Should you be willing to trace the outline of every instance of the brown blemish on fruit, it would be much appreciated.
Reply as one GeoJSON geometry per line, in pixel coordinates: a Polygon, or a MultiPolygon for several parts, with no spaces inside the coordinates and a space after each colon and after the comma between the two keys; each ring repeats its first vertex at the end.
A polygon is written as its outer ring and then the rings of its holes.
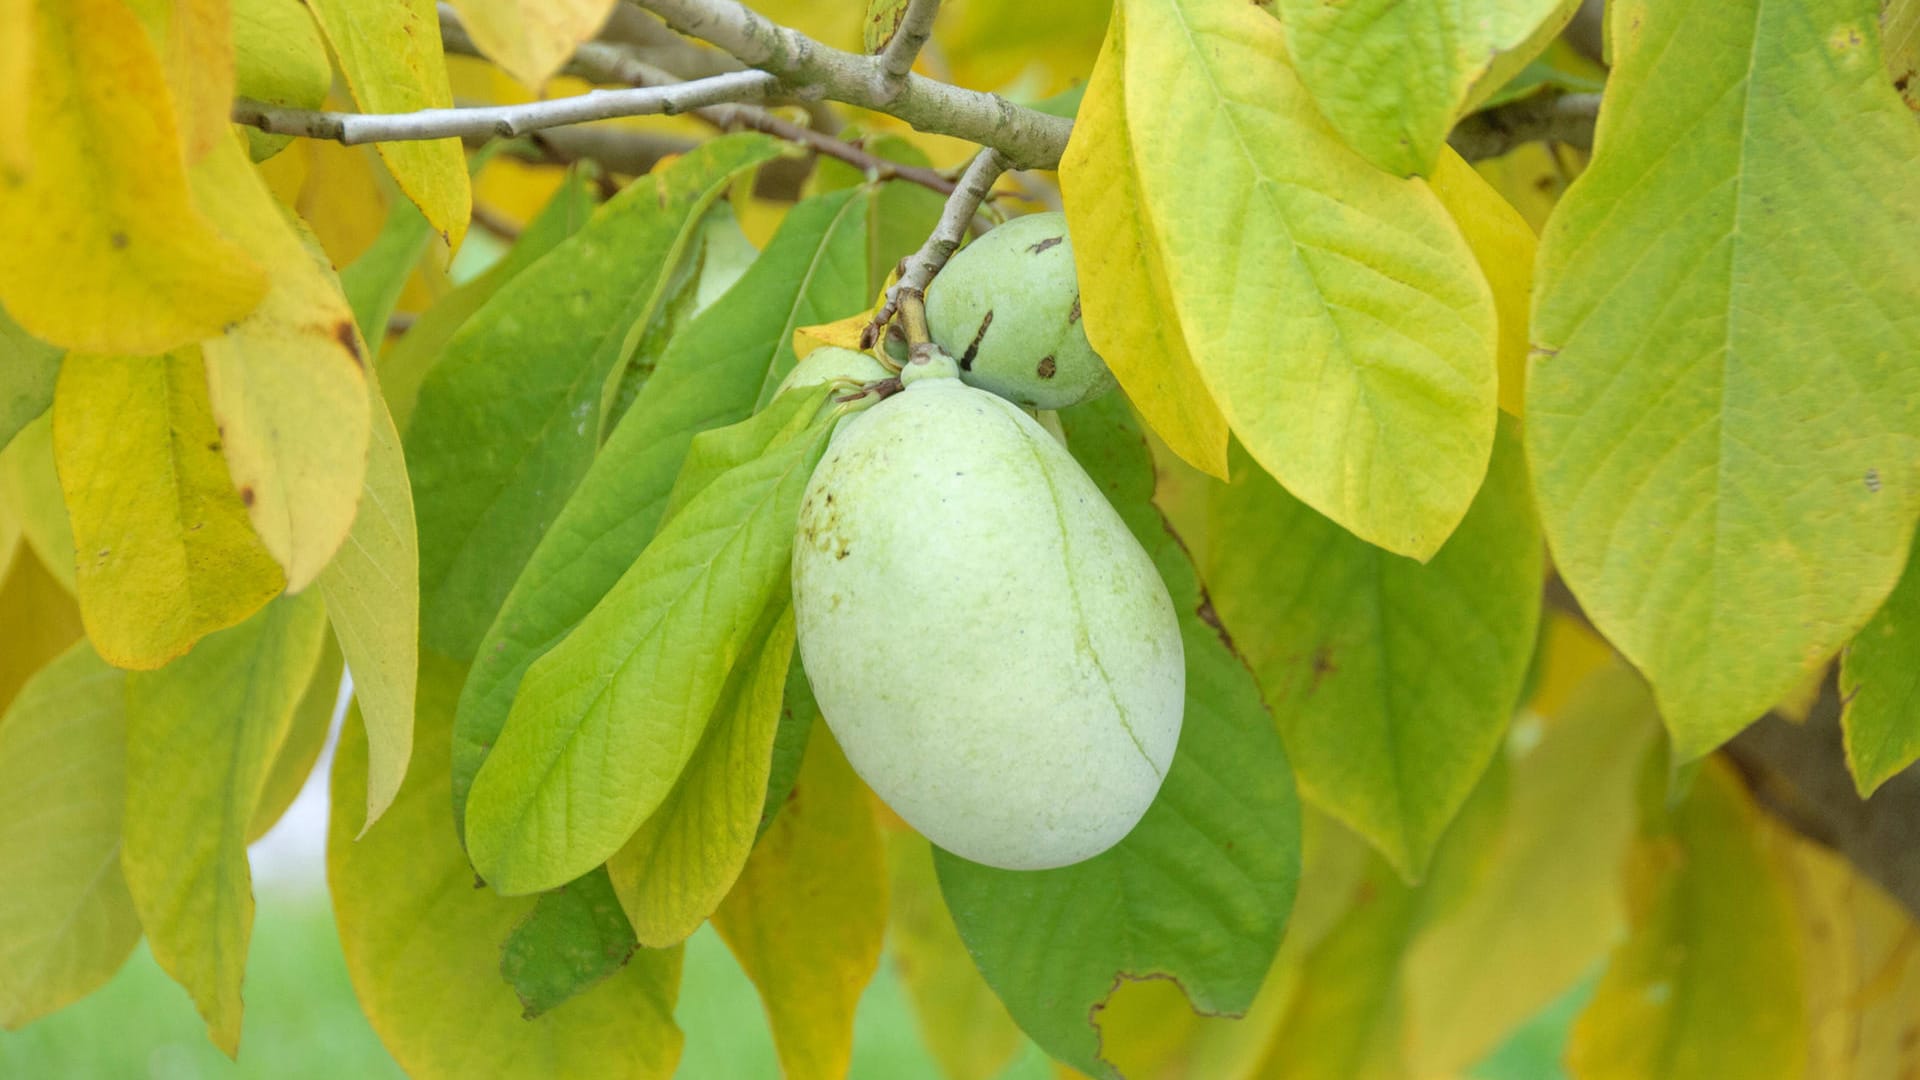
{"type": "Polygon", "coordinates": [[[1056,374],[1056,362],[1054,357],[1050,355],[1040,360],[1036,368],[1036,375],[1043,379],[1050,379],[1056,374]]]}
{"type": "Polygon", "coordinates": [[[1054,236],[1039,241],[1027,248],[1029,253],[1040,254],[1063,242],[1064,236],[1054,236]]]}
{"type": "Polygon", "coordinates": [[[1068,324],[1070,325],[1079,321],[1082,317],[1080,295],[1076,293],[1071,306],[1068,316],[1068,324]]]}
{"type": "Polygon", "coordinates": [[[959,359],[959,366],[962,370],[970,371],[981,344],[992,323],[995,313],[990,309],[984,316],[973,337],[959,359]]]}

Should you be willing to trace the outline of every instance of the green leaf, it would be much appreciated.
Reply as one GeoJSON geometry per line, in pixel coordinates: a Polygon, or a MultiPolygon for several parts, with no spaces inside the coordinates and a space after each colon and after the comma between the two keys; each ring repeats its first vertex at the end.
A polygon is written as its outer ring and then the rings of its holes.
{"type": "Polygon", "coordinates": [[[408,279],[433,238],[431,227],[413,204],[404,200],[395,200],[381,229],[371,245],[351,264],[340,271],[339,278],[341,289],[352,311],[362,338],[377,356],[387,336],[387,324],[408,279]]]}
{"type": "Polygon", "coordinates": [[[1883,55],[1889,79],[1910,110],[1920,114],[1920,0],[1886,0],[1882,7],[1881,28],[1883,35],[1883,55]]]}
{"type": "Polygon", "coordinates": [[[767,786],[755,839],[763,837],[791,795],[814,727],[823,718],[801,663],[791,662],[788,669],[786,687],[771,750],[772,757],[767,786]]]}
{"type": "Polygon", "coordinates": [[[1187,667],[1187,701],[1179,748],[1156,800],[1133,831],[1115,847],[1088,861],[1048,871],[1009,872],[976,865],[935,849],[941,887],[967,947],[1016,1022],[1048,1053],[1092,1075],[1113,1075],[1094,1026],[1100,1008],[1120,980],[1163,977],[1177,981],[1196,1010],[1209,1014],[1240,1014],[1249,1008],[1274,957],[1300,874],[1299,813],[1287,760],[1253,679],[1208,617],[1211,609],[1183,550],[1152,504],[1153,469],[1145,441],[1119,394],[1062,413],[1070,447],[1152,557],[1168,585],[1179,615],[1187,667]]]}
{"type": "Polygon", "coordinates": [[[580,228],[594,210],[594,186],[580,170],[569,170],[546,205],[524,229],[509,251],[486,271],[441,297],[377,361],[382,386],[396,424],[403,431],[408,430],[423,378],[442,355],[448,341],[488,300],[511,280],[580,228]]]}
{"type": "Polygon", "coordinates": [[[1208,534],[1235,542],[1210,544],[1202,572],[1221,619],[1259,679],[1305,796],[1363,836],[1410,880],[1422,876],[1434,847],[1496,752],[1518,699],[1535,643],[1542,575],[1541,552],[1516,425],[1506,420],[1484,485],[1458,530],[1426,565],[1364,543],[1292,497],[1238,453],[1230,486],[1212,485],[1208,534]]]}
{"type": "Polygon", "coordinates": [[[532,911],[515,927],[502,949],[501,972],[522,1004],[524,1019],[534,1020],[617,972],[628,963],[639,945],[605,869],[596,869],[571,883],[541,894],[532,911]]]}
{"type": "Polygon", "coordinates": [[[666,1080],[673,1074],[683,1042],[672,1017],[680,976],[680,950],[637,953],[622,970],[560,1008],[528,1021],[513,990],[500,978],[500,945],[536,906],[533,898],[505,899],[476,886],[447,804],[448,754],[455,699],[464,674],[460,666],[426,652],[420,674],[414,762],[389,812],[358,840],[359,808],[366,802],[367,746],[357,718],[351,715],[342,733],[333,769],[327,855],[328,877],[348,973],[368,1019],[403,1070],[419,1080],[525,1074],[666,1080]]]}
{"type": "Polygon", "coordinates": [[[469,659],[529,555],[595,456],[604,383],[658,307],[666,278],[693,235],[704,211],[739,174],[777,155],[779,144],[754,132],[716,138],[623,190],[585,226],[504,286],[457,332],[425,379],[405,444],[420,524],[423,642],[457,659],[469,659]]]}
{"type": "Polygon", "coordinates": [[[324,638],[320,658],[307,685],[294,709],[288,730],[266,778],[246,838],[249,845],[266,834],[280,820],[304,787],[327,741],[340,696],[344,665],[337,642],[324,638]]]}
{"type": "MultiPolygon", "coordinates": [[[[1522,48],[1537,34],[1542,48],[1574,14],[1579,0],[1479,0],[1463,4],[1446,0],[1374,0],[1329,4],[1316,0],[1278,0],[1288,53],[1300,79],[1326,118],[1347,143],[1380,168],[1400,175],[1429,174],[1451,129],[1466,107],[1472,89],[1502,53],[1522,48]]],[[[1530,56],[1522,54],[1511,66],[1522,66],[1530,56]]]]}
{"type": "Polygon", "coordinates": [[[190,654],[156,671],[129,673],[126,684],[127,749],[123,871],[156,961],[188,991],[208,1025],[209,1037],[231,1057],[237,1053],[241,1022],[241,985],[254,910],[245,845],[269,775],[322,652],[326,610],[316,595],[283,596],[243,624],[205,638],[190,654]]]}
{"type": "Polygon", "coordinates": [[[1132,162],[1186,346],[1232,429],[1255,460],[1295,496],[1372,544],[1419,559],[1431,558],[1465,514],[1483,478],[1494,438],[1497,328],[1493,299],[1470,250],[1437,197],[1423,183],[1387,176],[1344,145],[1322,118],[1283,56],[1280,23],[1252,4],[1207,0],[1124,0],[1124,93],[1132,162]]]}
{"type": "MultiPolygon", "coordinates": [[[[527,671],[498,742],[475,778],[467,809],[466,836],[476,869],[505,896],[562,885],[611,857],[665,799],[699,742],[736,657],[769,601],[785,586],[799,498],[832,428],[823,412],[818,422],[712,482],[671,519],[579,626],[527,671]]],[[[825,386],[790,397],[797,412],[823,402],[825,386]]]]}
{"type": "Polygon", "coordinates": [[[1911,301],[1920,273],[1920,207],[1911,194],[1920,166],[1920,129],[1883,80],[1871,0],[1814,0],[1792,5],[1745,0],[1720,4],[1621,3],[1610,8],[1616,63],[1601,113],[1592,163],[1559,204],[1540,243],[1525,432],[1541,516],[1557,568],[1597,627],[1649,678],[1680,759],[1695,759],[1726,740],[1805,680],[1865,624],[1899,579],[1920,504],[1920,306],[1911,301]]]}
{"type": "Polygon", "coordinates": [[[0,450],[4,449],[21,430],[51,407],[61,359],[66,351],[42,341],[25,332],[0,308],[0,450]]]}
{"type": "Polygon", "coordinates": [[[1676,1080],[1740,1077],[1761,1080],[1803,1077],[1806,1036],[1796,927],[1790,890],[1769,863],[1758,829],[1758,813],[1729,766],[1710,759],[1688,797],[1672,814],[1669,834],[1645,838],[1636,857],[1635,878],[1642,886],[1629,902],[1639,915],[1631,937],[1616,949],[1592,1001],[1576,1023],[1567,1057],[1571,1072],[1580,1077],[1642,1077],[1676,1080]]]}
{"type": "Polygon", "coordinates": [[[854,204],[861,196],[850,192],[808,200],[790,210],[773,240],[733,288],[676,337],[645,386],[535,550],[483,641],[462,697],[455,734],[453,791],[456,819],[464,821],[466,800],[474,776],[500,732],[527,668],[567,635],[632,565],[655,534],[695,434],[743,420],[764,404],[793,365],[792,328],[859,312],[873,299],[861,270],[865,219],[854,204]]]}
{"type": "MultiPolygon", "coordinates": [[[[316,109],[323,106],[334,77],[325,41],[309,10],[301,0],[234,0],[231,10],[234,63],[234,92],[240,96],[286,107],[316,109]]],[[[245,130],[252,159],[257,162],[273,156],[291,140],[291,136],[269,134],[250,127],[245,130]]]]}
{"type": "Polygon", "coordinates": [[[1845,651],[1840,668],[1840,694],[1845,703],[1841,718],[1848,764],[1862,799],[1872,794],[1881,784],[1920,758],[1920,544],[1916,548],[1897,588],[1845,651]]]}
{"type": "Polygon", "coordinates": [[[126,718],[122,672],[108,666],[81,641],[30,679],[0,721],[0,1026],[11,1031],[79,999],[107,981],[134,948],[141,930],[120,866],[126,718]]]}
{"type": "Polygon", "coordinates": [[[607,863],[607,871],[631,929],[640,942],[656,949],[684,941],[717,909],[741,873],[756,840],[767,795],[767,782],[794,642],[793,614],[787,596],[776,596],[740,654],[701,740],[675,785],[658,808],[607,863]]]}
{"type": "MultiPolygon", "coordinates": [[[[427,0],[308,0],[308,6],[325,34],[356,104],[365,112],[392,113],[453,106],[434,2],[427,0]]],[[[402,191],[417,205],[452,249],[459,248],[471,214],[471,190],[460,139],[446,139],[380,142],[375,146],[402,191]]]]}
{"type": "Polygon", "coordinates": [[[52,417],[49,411],[25,426],[0,454],[0,497],[20,529],[23,538],[43,566],[68,593],[77,595],[75,538],[55,465],[52,435],[52,417]]]}

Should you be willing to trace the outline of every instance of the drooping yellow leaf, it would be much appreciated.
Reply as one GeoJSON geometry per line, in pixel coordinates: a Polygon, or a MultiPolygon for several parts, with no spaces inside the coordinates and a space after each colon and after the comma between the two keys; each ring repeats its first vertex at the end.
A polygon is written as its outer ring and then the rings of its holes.
{"type": "Polygon", "coordinates": [[[971,87],[1018,90],[1023,96],[1041,97],[1063,91],[1086,78],[1100,49],[1113,0],[1051,0],[1045,4],[1019,0],[970,0],[941,6],[934,36],[954,82],[971,87]]]}
{"type": "Polygon", "coordinates": [[[1125,0],[1123,45],[1125,109],[1141,208],[1157,240],[1172,310],[1193,361],[1235,434],[1261,466],[1301,501],[1370,543],[1419,560],[1432,557],[1464,516],[1486,472],[1495,430],[1497,323],[1493,300],[1464,239],[1428,186],[1382,173],[1346,146],[1321,117],[1284,57],[1281,27],[1267,12],[1240,0],[1125,0]]]}
{"type": "Polygon", "coordinates": [[[326,260],[310,252],[250,163],[239,142],[227,138],[192,174],[196,194],[217,220],[270,273],[270,293],[246,319],[204,343],[208,390],[231,475],[260,539],[285,571],[288,591],[297,592],[309,585],[339,548],[353,522],[365,474],[370,421],[365,354],[351,311],[326,260]]]}
{"type": "Polygon", "coordinates": [[[34,676],[0,721],[0,1028],[15,1029],[82,997],[106,981],[128,956],[140,936],[140,925],[120,869],[125,738],[124,675],[101,661],[83,641],[34,676]]]}
{"type": "Polygon", "coordinates": [[[615,0],[453,0],[462,22],[481,52],[530,89],[539,90],[581,43],[592,37],[606,19],[615,0]]]}
{"type": "MultiPolygon", "coordinates": [[[[453,106],[434,0],[311,0],[310,6],[328,40],[358,107],[367,112],[404,112],[453,106]]],[[[471,189],[460,139],[381,142],[376,147],[403,192],[413,200],[451,249],[457,250],[465,232],[471,211],[471,189]]]]}
{"type": "Polygon", "coordinates": [[[76,546],[54,461],[52,410],[27,425],[0,454],[0,500],[20,530],[24,544],[36,554],[46,571],[70,594],[76,594],[76,546]]]}
{"type": "Polygon", "coordinates": [[[275,759],[288,736],[294,712],[320,658],[325,628],[324,606],[317,596],[283,596],[247,622],[205,639],[191,654],[159,670],[129,674],[126,686],[126,808],[121,866],[156,961],[192,995],[213,1042],[231,1057],[237,1053],[241,1024],[241,988],[254,910],[245,845],[275,759]]]}
{"type": "Polygon", "coordinates": [[[886,865],[869,794],[822,723],[815,725],[792,794],[754,850],[734,888],[713,918],[713,925],[759,990],[770,1021],[785,1076],[790,1080],[820,1080],[844,1076],[851,1060],[854,1010],[879,961],[888,906],[886,865]]]}
{"type": "Polygon", "coordinates": [[[399,434],[374,376],[366,378],[372,427],[363,494],[345,544],[317,578],[338,642],[354,674],[354,694],[361,711],[368,742],[371,773],[367,785],[366,826],[377,820],[394,798],[406,773],[412,747],[419,645],[418,543],[411,491],[399,434]]]}
{"type": "Polygon", "coordinates": [[[0,577],[0,712],[4,710],[32,675],[83,635],[83,628],[73,596],[54,578],[28,546],[20,544],[5,575],[0,577]]]}
{"type": "Polygon", "coordinates": [[[126,0],[145,26],[162,63],[188,164],[199,161],[226,134],[235,86],[235,71],[230,0],[126,0]]]}
{"type": "Polygon", "coordinates": [[[35,0],[0,0],[0,170],[24,171],[32,160],[28,144],[28,104],[34,58],[35,33],[34,20],[35,0]]]}
{"type": "Polygon", "coordinates": [[[459,844],[448,795],[453,716],[465,669],[429,653],[422,655],[413,763],[389,811],[358,840],[370,762],[356,709],[344,726],[331,775],[331,808],[327,847],[328,877],[348,973],[366,1017],[401,1067],[417,1080],[461,1080],[472,1077],[604,1077],[613,1080],[665,1080],[674,1073],[683,1041],[672,1015],[679,982],[681,950],[640,951],[617,973],[558,1008],[529,1021],[500,969],[502,944],[535,907],[536,897],[503,898],[474,884],[472,868],[459,844]]]}
{"type": "Polygon", "coordinates": [[[1729,765],[1707,758],[1685,801],[1671,813],[1670,832],[1643,837],[1633,858],[1629,900],[1634,923],[1631,935],[1613,954],[1595,995],[1573,1029],[1566,1063],[1578,1080],[1758,1080],[1802,1078],[1805,1049],[1801,966],[1791,894],[1762,848],[1758,812],[1729,765]]]}
{"type": "Polygon", "coordinates": [[[1520,214],[1537,235],[1544,227],[1560,197],[1585,164],[1587,153],[1560,144],[1524,143],[1498,158],[1474,162],[1474,169],[1494,187],[1520,214]]]}
{"type": "Polygon", "coordinates": [[[793,333],[792,342],[796,358],[803,359],[815,349],[824,346],[831,346],[859,351],[862,333],[871,321],[871,313],[860,313],[832,323],[797,328],[793,333]]]}
{"type": "Polygon", "coordinates": [[[1124,32],[1121,12],[1115,11],[1059,171],[1081,290],[1081,305],[1088,337],[1156,435],[1179,457],[1211,476],[1226,479],[1228,424],[1188,350],[1171,298],[1157,235],[1147,217],[1135,171],[1132,135],[1123,83],[1124,32]]]}
{"type": "Polygon", "coordinates": [[[102,357],[70,355],[63,364],[53,411],[54,453],[79,558],[76,587],[89,638],[107,662],[127,668],[155,668],[182,654],[204,635],[242,621],[282,590],[283,576],[251,527],[220,452],[221,438],[210,410],[199,349],[189,348],[161,357],[102,357]]]}
{"type": "Polygon", "coordinates": [[[1442,146],[1437,166],[1427,181],[1464,236],[1492,293],[1498,320],[1498,401],[1501,408],[1515,417],[1523,416],[1526,364],[1529,352],[1528,326],[1536,236],[1521,214],[1450,147],[1442,146]]]}
{"type": "Polygon", "coordinates": [[[191,200],[161,62],[139,21],[121,0],[38,0],[24,151],[29,160],[0,167],[0,235],[7,237],[8,253],[0,262],[0,302],[23,328],[51,344],[92,352],[158,353],[207,337],[251,310],[265,294],[266,277],[244,251],[221,235],[191,200]]]}
{"type": "MultiPolygon", "coordinates": [[[[312,230],[333,265],[343,267],[356,262],[374,243],[389,216],[395,185],[384,175],[376,149],[365,146],[344,146],[324,140],[302,140],[294,150],[307,160],[307,169],[297,198],[292,204],[299,218],[312,230]]],[[[337,107],[350,107],[349,103],[334,101],[337,107]]]]}
{"type": "Polygon", "coordinates": [[[736,882],[752,850],[766,797],[775,733],[780,720],[788,668],[795,651],[792,609],[783,598],[743,649],[698,746],[665,801],[606,864],[610,879],[640,945],[657,949],[684,942],[714,912],[736,882]]]}

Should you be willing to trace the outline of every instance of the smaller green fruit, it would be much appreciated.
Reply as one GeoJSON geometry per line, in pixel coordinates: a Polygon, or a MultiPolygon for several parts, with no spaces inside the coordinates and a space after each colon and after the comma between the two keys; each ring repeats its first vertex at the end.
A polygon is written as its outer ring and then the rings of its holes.
{"type": "Polygon", "coordinates": [[[836,380],[865,384],[890,377],[890,372],[868,353],[836,346],[822,346],[815,349],[799,362],[780,384],[777,393],[800,387],[809,387],[836,380]]]}
{"type": "Polygon", "coordinates": [[[953,256],[934,280],[926,295],[926,313],[932,339],[958,358],[962,381],[1029,408],[1063,409],[1098,396],[1114,387],[1113,376],[1087,339],[1081,319],[1079,289],[1064,214],[1042,213],[1018,218],[997,227],[953,256]]]}

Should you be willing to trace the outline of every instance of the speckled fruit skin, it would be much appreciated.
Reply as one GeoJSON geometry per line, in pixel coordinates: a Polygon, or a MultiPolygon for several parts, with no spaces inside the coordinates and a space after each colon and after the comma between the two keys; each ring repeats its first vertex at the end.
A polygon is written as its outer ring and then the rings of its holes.
{"type": "Polygon", "coordinates": [[[792,573],[800,652],[823,715],[857,772],[905,820],[941,847],[970,860],[1005,869],[1041,870],[1091,858],[1124,838],[1150,805],[1175,754],[1184,703],[1184,661],[1173,605],[1153,564],[1090,478],[1056,440],[1014,404],[950,378],[927,377],[849,421],[812,476],[799,514],[792,573]]]}
{"type": "Polygon", "coordinates": [[[1017,218],[995,228],[953,256],[931,284],[925,300],[930,336],[960,361],[963,381],[1033,409],[1063,409],[1106,393],[1115,385],[1110,371],[1088,342],[1080,316],[1079,290],[1065,218],[1061,213],[1042,213],[1017,218]]]}
{"type": "Polygon", "coordinates": [[[875,358],[865,353],[836,346],[821,346],[812,351],[796,365],[777,388],[777,393],[798,387],[814,386],[839,378],[865,383],[887,378],[891,374],[875,358]]]}

